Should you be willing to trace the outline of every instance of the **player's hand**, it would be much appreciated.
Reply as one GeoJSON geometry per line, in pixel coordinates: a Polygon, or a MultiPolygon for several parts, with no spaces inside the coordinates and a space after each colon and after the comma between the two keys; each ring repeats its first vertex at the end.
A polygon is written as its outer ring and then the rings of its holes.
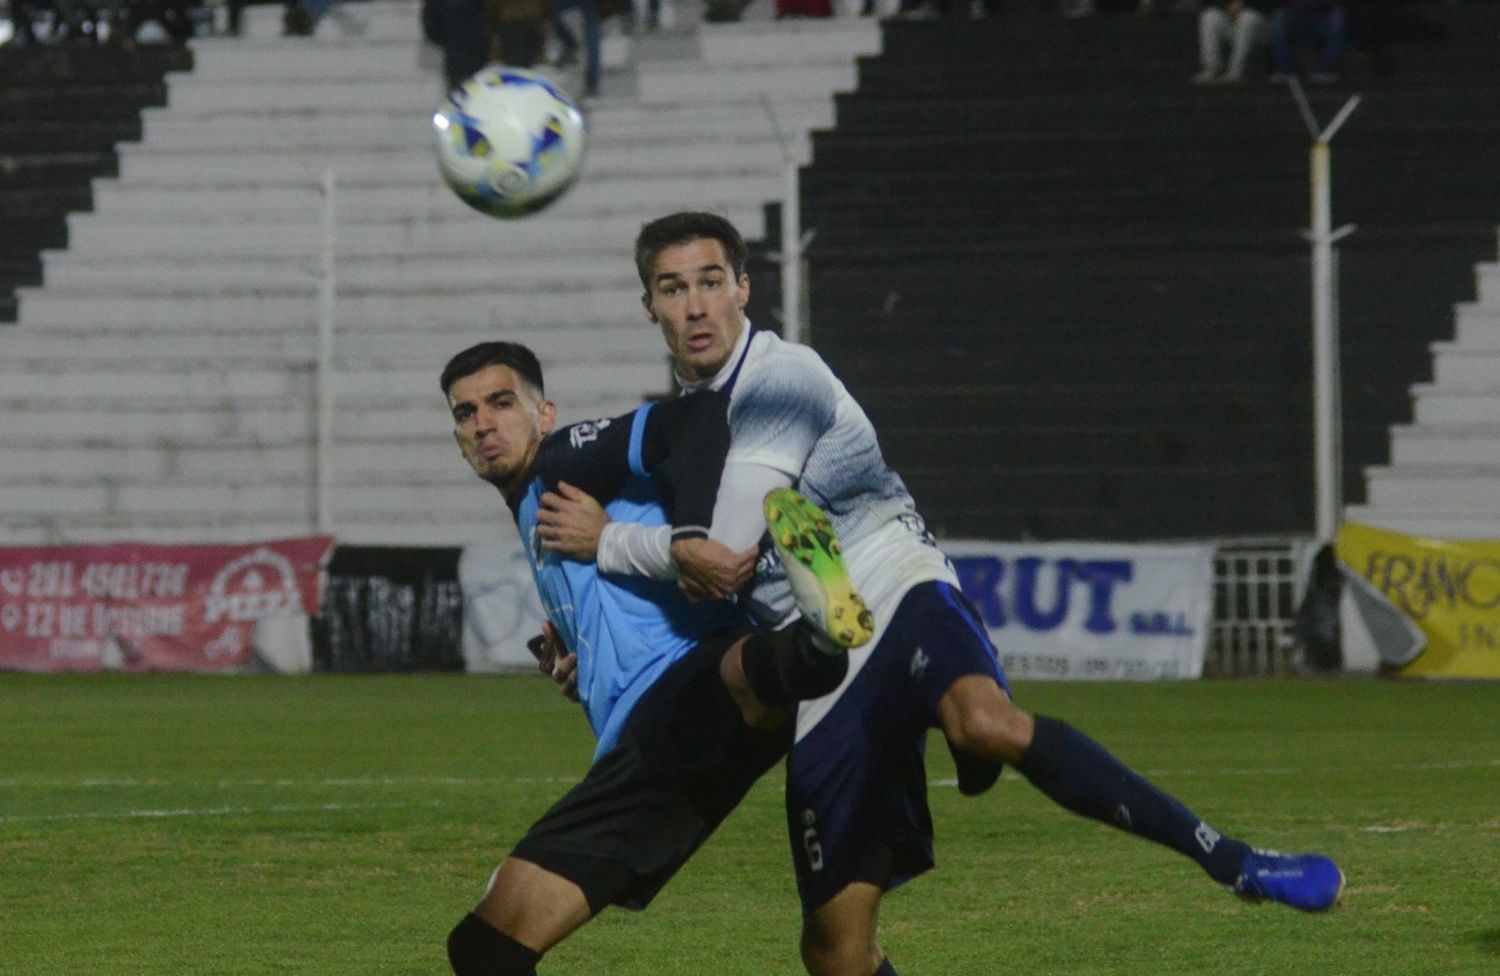
{"type": "Polygon", "coordinates": [[[671,554],[677,566],[679,588],[693,602],[726,598],[741,589],[750,579],[759,551],[753,548],[737,553],[715,540],[706,538],[676,540],[672,543],[671,554]]]}
{"type": "Polygon", "coordinates": [[[537,661],[539,671],[545,675],[554,676],[559,657],[569,656],[558,636],[556,629],[550,621],[544,621],[542,625],[543,632],[527,641],[527,648],[537,661]]]}
{"type": "Polygon", "coordinates": [[[566,653],[558,656],[552,675],[554,682],[558,684],[561,693],[569,700],[575,703],[579,701],[577,666],[577,654],[566,653]]]}
{"type": "Polygon", "coordinates": [[[545,492],[542,496],[537,514],[538,532],[543,548],[567,558],[585,562],[595,562],[602,529],[610,520],[597,501],[587,493],[565,482],[559,482],[557,490],[545,492]]]}

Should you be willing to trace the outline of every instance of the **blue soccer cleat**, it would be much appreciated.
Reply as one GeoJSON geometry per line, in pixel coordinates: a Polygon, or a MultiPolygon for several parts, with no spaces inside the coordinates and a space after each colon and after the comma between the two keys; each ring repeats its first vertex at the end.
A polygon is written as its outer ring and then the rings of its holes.
{"type": "Polygon", "coordinates": [[[1305,912],[1324,912],[1337,905],[1342,895],[1345,880],[1342,872],[1330,858],[1316,854],[1283,855],[1273,851],[1252,850],[1245,857],[1239,878],[1230,889],[1237,895],[1250,901],[1275,901],[1305,912]]]}

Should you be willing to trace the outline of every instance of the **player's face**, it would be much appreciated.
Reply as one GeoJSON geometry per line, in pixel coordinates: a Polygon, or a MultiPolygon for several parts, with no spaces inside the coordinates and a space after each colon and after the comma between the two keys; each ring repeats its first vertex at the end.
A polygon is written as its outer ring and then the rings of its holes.
{"type": "Polygon", "coordinates": [[[465,459],[478,476],[499,488],[508,495],[524,483],[542,439],[555,425],[555,407],[551,401],[538,397],[509,366],[495,364],[458,380],[450,387],[448,399],[455,426],[455,437],[465,459]]]}
{"type": "Polygon", "coordinates": [[[660,327],[679,372],[690,381],[713,377],[728,358],[746,326],[744,310],[750,294],[748,275],[734,276],[722,243],[713,239],[700,239],[664,249],[656,258],[649,288],[643,298],[648,319],[660,327]]]}

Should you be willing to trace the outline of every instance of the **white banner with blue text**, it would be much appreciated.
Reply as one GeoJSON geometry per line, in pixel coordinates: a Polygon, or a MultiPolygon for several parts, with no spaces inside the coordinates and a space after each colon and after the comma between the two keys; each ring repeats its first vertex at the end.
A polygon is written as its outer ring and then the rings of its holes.
{"type": "Polygon", "coordinates": [[[1212,612],[1214,548],[1204,545],[1145,545],[1102,543],[1017,544],[982,542],[944,542],[943,547],[957,569],[964,594],[973,603],[998,651],[1004,672],[1012,679],[1119,680],[1195,679],[1201,677],[1212,612]]]}

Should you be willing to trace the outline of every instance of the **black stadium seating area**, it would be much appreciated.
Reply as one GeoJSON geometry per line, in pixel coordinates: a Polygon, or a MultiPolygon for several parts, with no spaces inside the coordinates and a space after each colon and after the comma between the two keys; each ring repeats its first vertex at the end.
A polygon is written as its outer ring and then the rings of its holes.
{"type": "Polygon", "coordinates": [[[0,209],[0,323],[13,323],[17,315],[15,288],[41,283],[41,250],[67,247],[67,213],[92,210],[91,178],[117,174],[116,144],[141,138],[141,109],[166,103],[165,73],[191,69],[192,55],[183,47],[150,45],[127,48],[106,45],[72,44],[53,47],[0,47],[0,209]]]}
{"type": "MultiPolygon", "coordinates": [[[[935,530],[945,537],[1146,539],[1311,533],[1313,526],[1309,256],[1308,136],[1288,89],[1257,79],[1237,88],[1195,89],[1196,17],[1112,13],[1068,23],[1038,4],[1012,4],[999,19],[975,23],[905,22],[888,26],[884,55],[862,60],[858,91],[840,98],[836,129],[815,134],[813,163],[802,174],[804,223],[817,232],[808,254],[813,341],[872,415],[886,450],[935,530]]],[[[1489,4],[1392,6],[1382,51],[1355,50],[1346,84],[1309,93],[1323,123],[1355,92],[1364,101],[1333,142],[1333,223],[1360,226],[1341,246],[1346,500],[1363,500],[1363,467],[1387,461],[1389,425],[1410,420],[1409,384],[1431,379],[1427,343],[1452,336],[1454,302],[1474,299],[1473,264],[1495,258],[1500,209],[1500,10],[1489,4]]],[[[772,239],[756,247],[754,319],[773,323],[779,298],[772,239]]]]}

